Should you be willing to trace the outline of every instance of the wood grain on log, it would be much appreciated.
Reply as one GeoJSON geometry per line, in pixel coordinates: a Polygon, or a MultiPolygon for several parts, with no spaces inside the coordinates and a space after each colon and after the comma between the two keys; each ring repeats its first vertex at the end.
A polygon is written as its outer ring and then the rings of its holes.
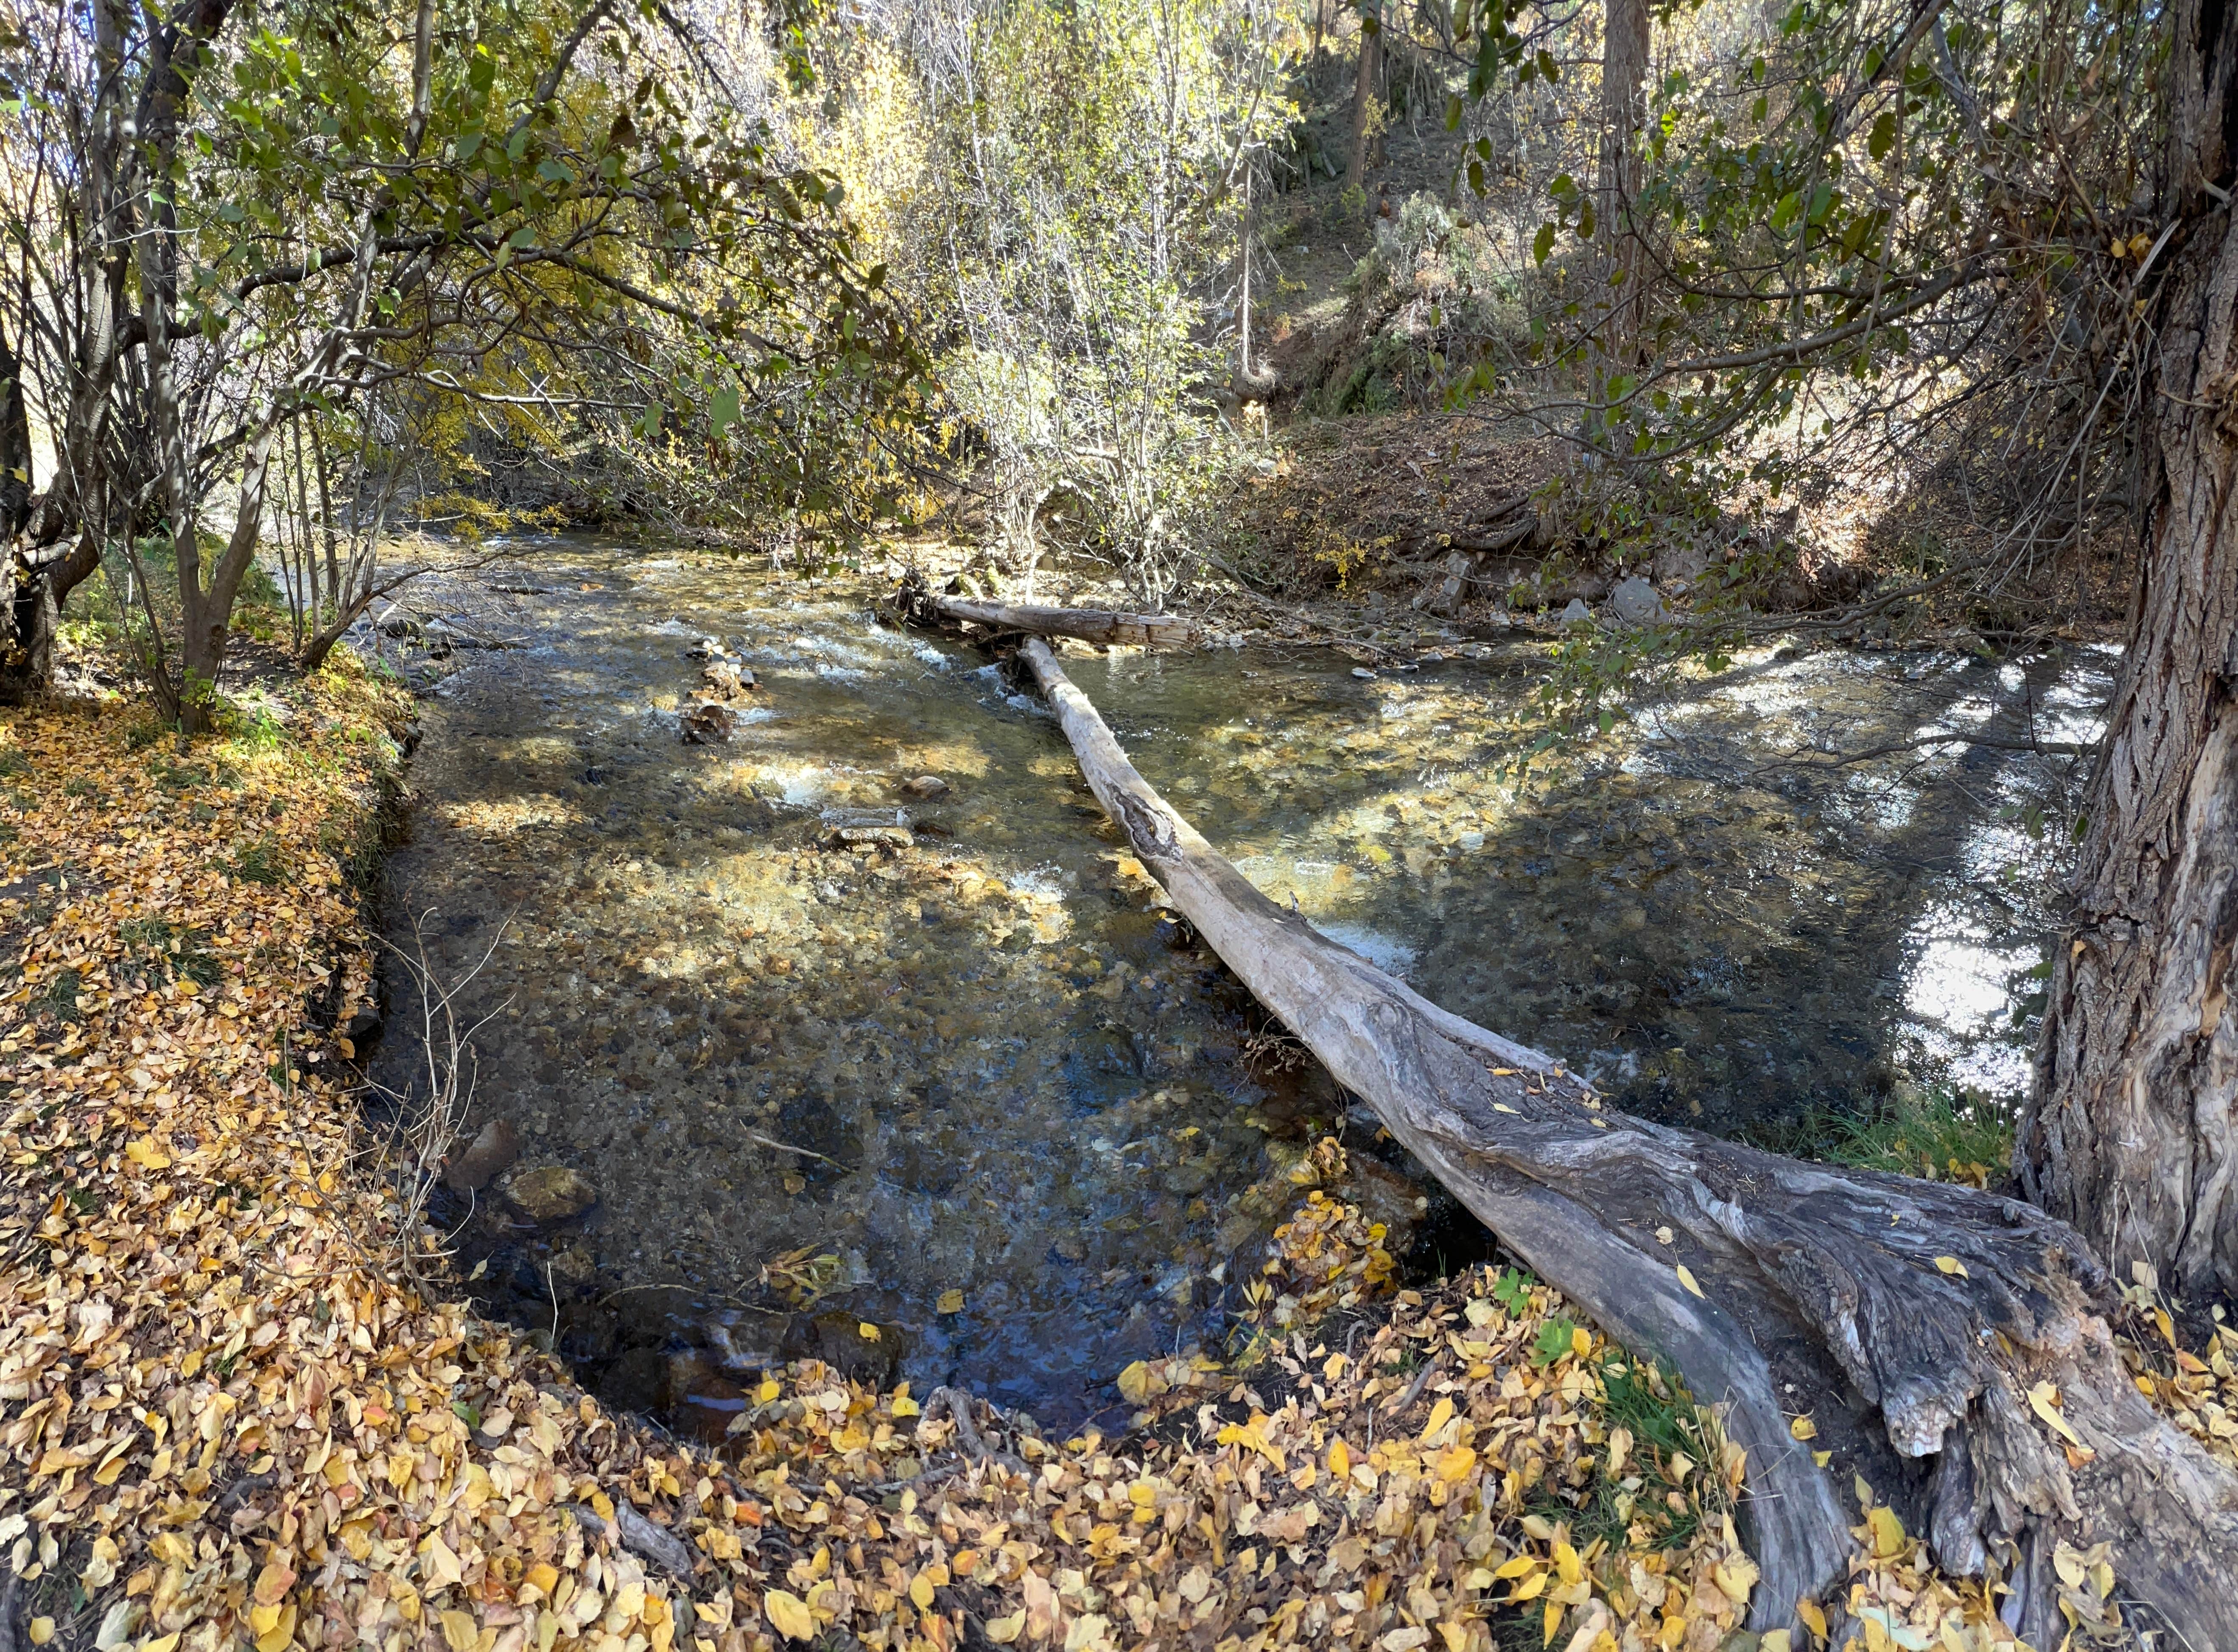
{"type": "Polygon", "coordinates": [[[2109,1283],[2076,1231],[2033,1206],[1960,1186],[1807,1163],[1615,1113],[1560,1063],[1440,1009],[1263,896],[1149,787],[1043,642],[1023,648],[1093,791],[1175,905],[1241,980],[1501,1241],[1632,1350],[1667,1359],[1749,1455],[1741,1512],[1763,1577],[1750,1617],[1754,1628],[1791,1627],[1798,1599],[1828,1597],[1848,1576],[1853,1516],[1837,1489],[1855,1470],[1930,1539],[1945,1569],[1971,1576],[1995,1563],[2014,1587],[2007,1621],[2038,1646],[2063,1635],[2052,1551],[2057,1542],[2110,1543],[2122,1585],[2197,1647],[2238,1645],[2238,1478],[2143,1402],[2122,1368],[2107,1321],[2109,1283]],[[2071,1451],[2029,1403],[2049,1381],[2082,1445],[2071,1451]],[[1835,1460],[1831,1475],[1791,1435],[1790,1417],[1809,1410],[1835,1460]]]}

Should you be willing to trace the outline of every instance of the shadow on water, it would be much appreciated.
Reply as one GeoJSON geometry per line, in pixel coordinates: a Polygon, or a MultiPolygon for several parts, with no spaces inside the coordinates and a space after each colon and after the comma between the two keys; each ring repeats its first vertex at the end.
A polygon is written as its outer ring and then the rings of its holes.
{"type": "MultiPolygon", "coordinates": [[[[1216,960],[1193,947],[1092,804],[1051,721],[972,654],[876,626],[859,607],[712,559],[645,555],[578,540],[533,552],[540,591],[512,615],[528,647],[473,659],[427,699],[412,839],[392,860],[392,935],[424,911],[431,956],[451,976],[499,941],[465,1008],[494,1012],[480,1039],[474,1125],[503,1119],[518,1162],[445,1211],[487,1308],[546,1327],[610,1397],[701,1430],[723,1426],[761,1363],[812,1354],[872,1375],[962,1381],[1063,1425],[1095,1410],[1129,1359],[1222,1338],[1239,1281],[1295,1194],[1284,1172],[1346,1109],[1324,1074],[1255,1072],[1241,1053],[1260,1018],[1216,960]],[[679,737],[703,634],[721,636],[759,677],[730,744],[689,747],[679,737]],[[916,818],[913,846],[826,847],[826,811],[902,806],[916,818]],[[596,1201],[570,1215],[527,1172],[573,1170],[596,1201]],[[949,788],[930,801],[902,790],[925,773],[949,788]]],[[[2019,1078],[2010,1010],[2046,924],[2000,872],[2035,850],[2007,811],[2052,801],[2055,766],[2010,753],[1910,754],[1831,773],[1766,766],[1794,747],[1834,738],[1851,749],[2035,707],[2044,738],[2072,739],[2104,695],[2106,657],[1988,666],[1948,655],[1765,657],[1665,700],[1552,785],[1518,799],[1493,777],[1533,662],[1520,649],[1363,680],[1327,654],[1246,651],[1069,661],[1146,773],[1264,889],[1453,1010],[1569,1057],[1632,1108],[1726,1131],[1867,1105],[1899,1070],[2003,1089],[2019,1078]]],[[[1370,1172],[1363,1191],[1434,1265],[1475,1256],[1482,1237],[1423,1190],[1370,1172]]],[[[402,1088],[419,1052],[392,1033],[374,1076],[402,1088]]]]}

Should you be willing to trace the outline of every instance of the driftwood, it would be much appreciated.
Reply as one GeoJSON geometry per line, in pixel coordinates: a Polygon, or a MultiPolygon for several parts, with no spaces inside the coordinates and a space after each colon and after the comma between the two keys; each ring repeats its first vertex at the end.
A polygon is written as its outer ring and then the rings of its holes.
{"type": "Polygon", "coordinates": [[[969,624],[997,635],[1023,634],[1066,637],[1101,645],[1158,646],[1183,644],[1194,639],[1195,629],[1187,620],[1170,615],[984,602],[935,593],[913,574],[898,592],[896,603],[910,620],[923,624],[969,624]]]}
{"type": "Polygon", "coordinates": [[[1853,1545],[1852,1472],[1864,1479],[1954,1574],[2002,1572],[2006,1622],[2038,1648],[2064,1638],[2061,1595],[2089,1621],[2103,1612],[2096,1590],[2061,1584],[2054,1562],[2058,1544],[2110,1543],[2119,1595],[2196,1649],[2238,1649],[2238,1479],[2145,1403],[2124,1371],[2110,1331],[2111,1284],[2076,1232],[2032,1205],[1958,1186],[1814,1164],[1614,1113],[1559,1063],[1445,1012],[1267,899],[1142,781],[1096,710],[1037,639],[1023,648],[1098,799],[1176,906],[1245,985],[1513,1252],[1632,1350],[1669,1360],[1748,1455],[1741,1511],[1763,1578],[1751,1606],[1755,1628],[1793,1627],[1798,1599],[1838,1603],[1853,1545]],[[1819,1436],[1808,1448],[1792,1438],[1790,1420],[1810,1411],[1819,1436]]]}

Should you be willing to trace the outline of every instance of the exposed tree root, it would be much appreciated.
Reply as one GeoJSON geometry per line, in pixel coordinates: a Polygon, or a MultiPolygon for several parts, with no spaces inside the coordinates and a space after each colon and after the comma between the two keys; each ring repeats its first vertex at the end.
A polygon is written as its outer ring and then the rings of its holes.
{"type": "Polygon", "coordinates": [[[2056,1645],[2067,1630],[2060,1601],[2096,1614],[2097,1594],[2059,1579],[2057,1546],[2109,1543],[2122,1596],[2156,1614],[2192,1648],[2238,1648],[2238,1479],[2147,1404],[2122,1369],[2107,1318],[2116,1304],[2105,1274],[2075,1231],[2031,1205],[1963,1187],[1814,1164],[1614,1113],[1559,1063],[1443,1011],[1267,899],[1150,789],[1043,641],[1023,648],[1101,803],[1175,904],[1235,972],[1508,1247],[1632,1348],[1670,1360],[1749,1454],[1745,1514],[1764,1580],[1752,1616],[1758,1629],[1790,1625],[1798,1599],[1824,1596],[1845,1577],[1853,1540],[1842,1493],[1854,1470],[1926,1531],[1944,1569],[1971,1576],[1995,1566],[2010,1583],[2005,1620],[2036,1646],[2056,1645]],[[1807,1412],[1819,1437],[1798,1443],[1791,1421],[1807,1412]]]}

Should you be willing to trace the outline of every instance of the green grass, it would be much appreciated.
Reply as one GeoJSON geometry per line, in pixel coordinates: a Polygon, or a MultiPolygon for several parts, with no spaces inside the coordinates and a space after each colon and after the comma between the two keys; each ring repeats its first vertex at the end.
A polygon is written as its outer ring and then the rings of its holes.
{"type": "Polygon", "coordinates": [[[243,881],[269,886],[277,886],[286,879],[286,867],[277,840],[268,833],[238,849],[228,865],[235,877],[243,881]]]}
{"type": "Polygon", "coordinates": [[[1546,1519],[1568,1521],[1573,1543],[1582,1549],[1598,1536],[1618,1550],[1632,1546],[1631,1527],[1645,1524],[1656,1548],[1680,1550],[1693,1542],[1704,1516],[1699,1496],[1714,1481],[1713,1452],[1703,1433],[1692,1397],[1672,1372],[1659,1363],[1618,1354],[1600,1368],[1604,1394],[1600,1421],[1612,1431],[1621,1427],[1632,1434],[1633,1444],[1620,1480],[1597,1474],[1591,1485],[1581,1489],[1582,1505],[1543,1487],[1534,1506],[1546,1519]],[[1682,1481],[1671,1474],[1671,1463],[1682,1452],[1695,1465],[1682,1481]],[[1623,1481],[1637,1479],[1641,1483],[1627,1491],[1623,1481]],[[1677,1493],[1683,1509],[1665,1500],[1677,1493]]]}
{"type": "Polygon", "coordinates": [[[206,948],[207,932],[158,919],[129,919],[118,926],[118,937],[129,951],[129,972],[142,985],[156,978],[159,971],[169,971],[205,988],[215,986],[222,978],[222,966],[206,948]]]}
{"type": "Polygon", "coordinates": [[[1887,1102],[1871,1117],[1830,1118],[1824,1123],[1826,1134],[1813,1155],[1827,1161],[1866,1169],[1982,1184],[1995,1183],[2008,1174],[2014,1150],[2016,1119],[2010,1106],[1970,1089],[1939,1085],[1924,1086],[1899,1082],[1887,1102]]]}

